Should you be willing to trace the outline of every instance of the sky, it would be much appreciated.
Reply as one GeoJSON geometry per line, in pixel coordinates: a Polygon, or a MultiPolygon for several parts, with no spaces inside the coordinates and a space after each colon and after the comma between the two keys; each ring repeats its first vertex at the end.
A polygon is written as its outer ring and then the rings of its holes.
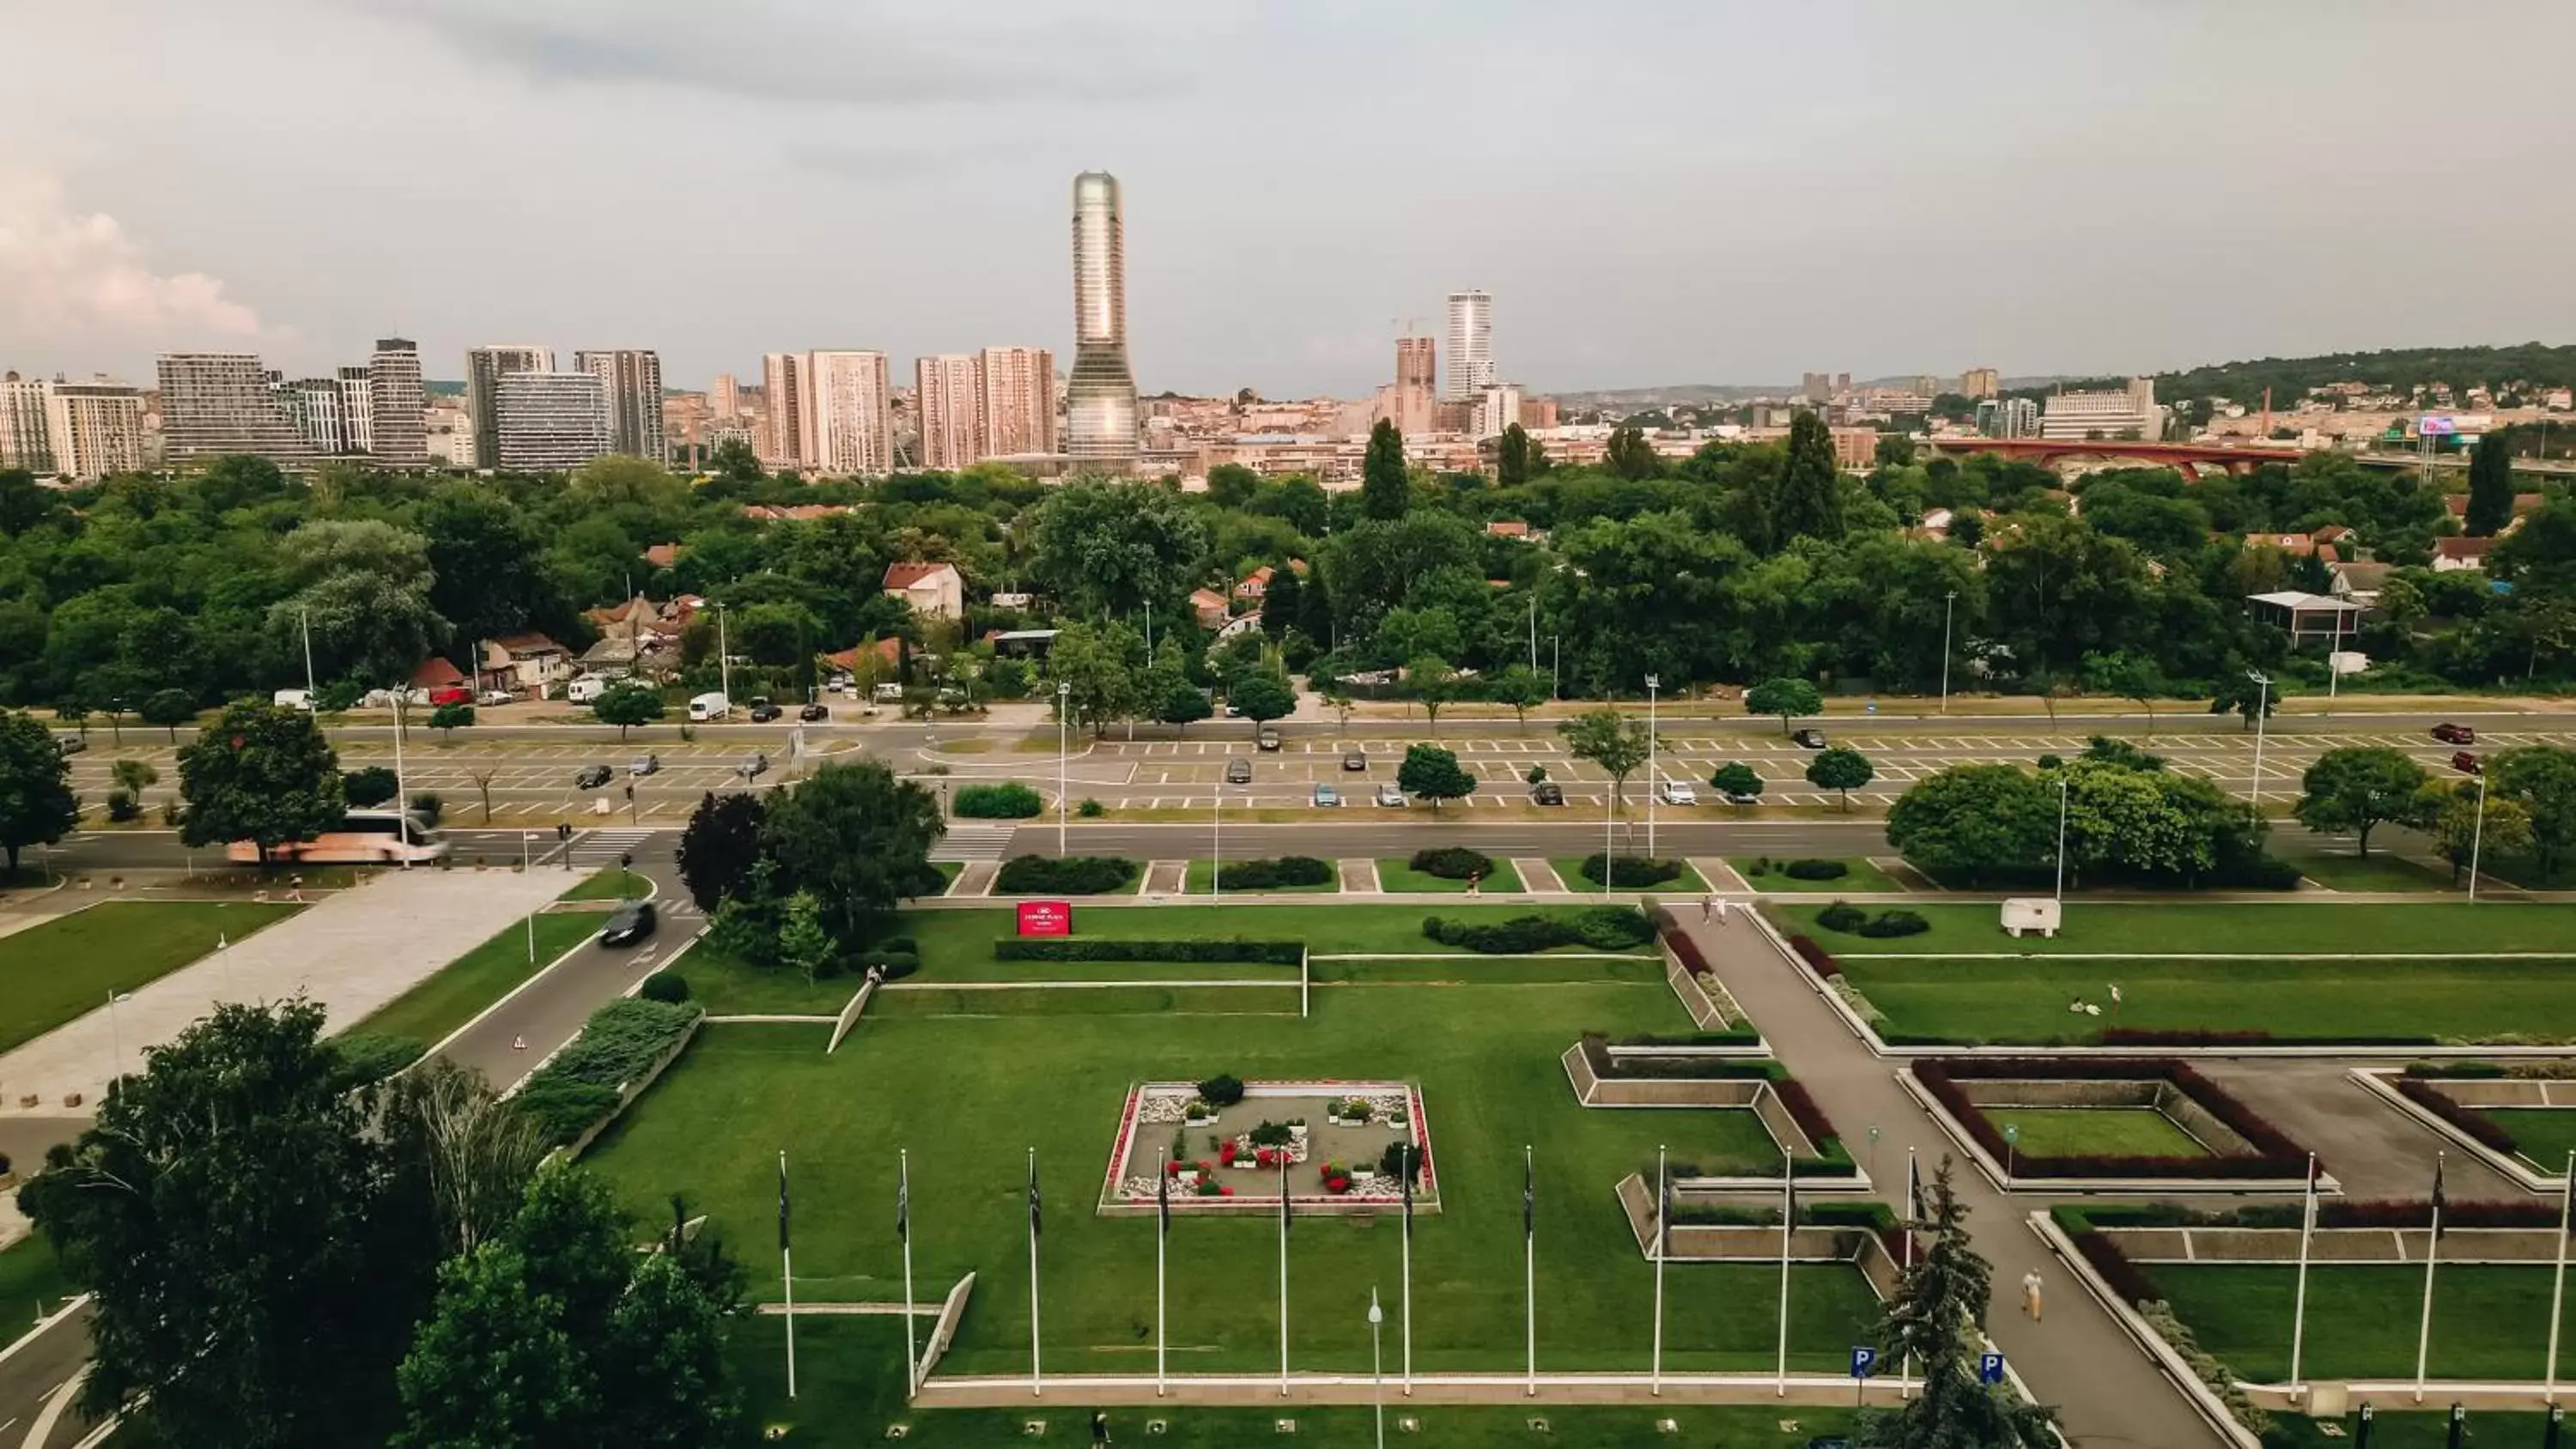
{"type": "Polygon", "coordinates": [[[296,376],[362,360],[377,336],[417,338],[430,377],[456,378],[477,343],[658,347],[672,387],[758,372],[763,351],[881,348],[907,381],[915,354],[1039,344],[1071,365],[1070,180],[1084,168],[1112,170],[1126,190],[1130,355],[1143,390],[1357,395],[1392,377],[1392,339],[1410,322],[1439,335],[1449,290],[1492,291],[1497,371],[1535,390],[1795,381],[1800,372],[2098,374],[2347,349],[2576,337],[2576,191],[2566,173],[2576,94],[2557,67],[2576,47],[2576,4],[2482,0],[2429,9],[2400,0],[1592,0],[1580,6],[1504,0],[980,0],[972,5],[789,0],[0,0],[11,65],[0,121],[0,368],[148,378],[160,350],[253,349],[296,376]]]}

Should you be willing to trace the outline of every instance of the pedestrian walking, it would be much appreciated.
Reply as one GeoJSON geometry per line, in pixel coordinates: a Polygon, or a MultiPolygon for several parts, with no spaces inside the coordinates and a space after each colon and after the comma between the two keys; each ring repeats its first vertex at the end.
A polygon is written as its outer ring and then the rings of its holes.
{"type": "Polygon", "coordinates": [[[2043,1281],[2038,1269],[2032,1268],[2022,1280],[2025,1313],[2035,1322],[2041,1321],[2043,1302],[2043,1281]]]}
{"type": "Polygon", "coordinates": [[[1482,872],[1472,872],[1468,878],[1466,894],[1472,897],[1481,895],[1482,872]]]}
{"type": "Polygon", "coordinates": [[[1702,917],[1703,923],[1708,923],[1713,917],[1716,907],[1716,899],[1713,892],[1704,895],[1701,904],[1702,917]]]}
{"type": "Polygon", "coordinates": [[[1092,1443],[1096,1446],[1104,1446],[1111,1443],[1108,1421],[1104,1412],[1095,1410],[1091,1418],[1091,1433],[1092,1443]]]}
{"type": "Polygon", "coordinates": [[[1729,918],[1729,902],[1721,897],[1715,904],[1715,911],[1717,923],[1721,925],[1726,924],[1729,918]]]}
{"type": "Polygon", "coordinates": [[[2123,999],[2121,988],[2117,983],[2110,983],[2108,989],[2108,993],[2114,1017],[2118,1015],[2123,999]]]}

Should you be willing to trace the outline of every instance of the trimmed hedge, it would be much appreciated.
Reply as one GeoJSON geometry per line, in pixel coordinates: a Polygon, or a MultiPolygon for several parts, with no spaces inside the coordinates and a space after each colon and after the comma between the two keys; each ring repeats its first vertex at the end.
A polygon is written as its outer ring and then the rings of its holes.
{"type": "MultiPolygon", "coordinates": [[[[1663,942],[1673,953],[1685,970],[1693,976],[1713,975],[1713,970],[1694,940],[1684,933],[1667,928],[1663,936],[1663,942]]],[[[1658,906],[1657,915],[1668,921],[1670,913],[1658,906]]]]}
{"type": "Polygon", "coordinates": [[[1824,880],[1839,879],[1851,873],[1848,864],[1841,860],[1833,859],[1801,858],[1788,861],[1780,867],[1782,873],[1790,878],[1804,880],[1824,880]]]}
{"type": "Polygon", "coordinates": [[[2155,1058],[2037,1059],[1953,1059],[1915,1059],[1908,1070],[1996,1162],[2012,1158],[2018,1176],[2056,1177],[2299,1178],[2308,1170],[2308,1154],[2265,1118],[2184,1062],[2155,1058]],[[2187,1096],[2254,1148],[2251,1156],[2119,1157],[2084,1154],[2045,1158],[2012,1150],[1984,1111],[1971,1103],[1956,1082],[1960,1080],[2055,1080],[2163,1082],[2187,1096]]]}
{"type": "Polygon", "coordinates": [[[921,963],[915,952],[874,949],[861,953],[856,959],[856,968],[863,973],[871,969],[878,972],[882,980],[890,982],[915,975],[921,963]]]}
{"type": "Polygon", "coordinates": [[[1335,880],[1335,869],[1331,862],[1308,856],[1288,856],[1279,858],[1246,860],[1220,863],[1215,878],[1220,889],[1253,890],[1327,885],[1335,880]]]}
{"type": "Polygon", "coordinates": [[[1409,867],[1414,871],[1444,879],[1464,880],[1476,877],[1491,877],[1496,866],[1492,858],[1480,852],[1464,847],[1442,847],[1418,851],[1408,861],[1409,867]]]}
{"type": "Polygon", "coordinates": [[[2484,1113],[2461,1105],[2422,1079],[2402,1076],[2395,1080],[2396,1089],[2409,1100],[2481,1144],[2509,1156],[2519,1152],[2519,1143],[2512,1133],[2484,1113]]]}
{"type": "MultiPolygon", "coordinates": [[[[2262,1045],[2279,1039],[2266,1030],[2210,1029],[2156,1029],[2109,1027],[2100,1032],[2098,1040],[2101,1045],[2132,1047],[2240,1047],[2262,1045]]],[[[2291,1039],[2302,1045],[2425,1046],[2438,1044],[2433,1036],[2313,1036],[2304,1034],[2291,1039]]]]}
{"type": "Polygon", "coordinates": [[[1928,920],[1916,911],[1899,908],[1884,909],[1874,916],[1845,901],[1837,900],[1818,912],[1816,919],[1819,926],[1829,930],[1875,938],[1898,937],[1922,933],[1930,929],[1928,920]]]}
{"type": "Polygon", "coordinates": [[[1585,858],[1578,869],[1586,880],[1596,885],[1647,887],[1678,879],[1684,871],[1684,862],[1668,858],[1618,857],[1613,867],[1603,854],[1596,853],[1585,858]],[[1615,879],[1605,882],[1605,870],[1615,872],[1615,879]]]}
{"type": "Polygon", "coordinates": [[[689,984],[683,976],[668,970],[658,970],[645,978],[639,989],[639,994],[643,999],[660,1003],[675,1004],[686,1002],[691,996],[689,984]]]}
{"type": "Polygon", "coordinates": [[[1069,962],[1245,962],[1294,965],[1303,957],[1303,942],[1237,938],[1229,940],[1183,939],[1124,940],[1101,938],[1001,938],[993,941],[992,952],[998,960],[1069,962]]]}
{"type": "MultiPolygon", "coordinates": [[[[2167,1204],[2120,1206],[2062,1205],[2051,1210],[2052,1217],[2105,1282],[2127,1302],[2140,1304],[2167,1298],[2145,1267],[2130,1260],[2103,1233],[2103,1229],[2188,1227],[2289,1229],[2299,1226],[2304,1205],[2293,1202],[2212,1211],[2167,1204]]],[[[2325,1228],[2420,1228],[2430,1226],[2430,1200],[2353,1202],[2325,1199],[2317,1204],[2317,1226],[2325,1228]]],[[[2455,1201],[2444,1206],[2445,1228],[2556,1228],[2558,1210],[2545,1203],[2523,1202],[2455,1201]]]]}
{"type": "Polygon", "coordinates": [[[1007,860],[996,875],[994,890],[1003,894],[1051,894],[1074,895],[1107,894],[1132,887],[1142,867],[1135,860],[1122,857],[1057,857],[1029,854],[1007,860]]]}
{"type": "Polygon", "coordinates": [[[1804,935],[1792,935],[1786,938],[1792,949],[1818,978],[1829,982],[1841,974],[1841,967],[1831,953],[1811,938],[1804,935]]]}
{"type": "Polygon", "coordinates": [[[692,1029],[702,1011],[698,1006],[636,999],[613,1001],[592,1014],[579,1036],[527,1082],[515,1100],[533,1115],[550,1144],[567,1145],[616,1107],[623,1087],[639,1076],[692,1029]]]}
{"type": "Polygon", "coordinates": [[[1426,938],[1482,954],[1531,954],[1561,946],[1580,945],[1602,950],[1622,950],[1655,939],[1654,926],[1645,913],[1634,908],[1604,906],[1584,909],[1569,917],[1521,916],[1490,923],[1427,917],[1422,926],[1426,938]]]}
{"type": "Polygon", "coordinates": [[[426,1054],[426,1045],[413,1037],[387,1033],[353,1032],[331,1039],[330,1046],[339,1059],[344,1084],[353,1087],[382,1081],[407,1068],[426,1054]]]}
{"type": "Polygon", "coordinates": [[[1043,811],[1043,800],[1035,790],[1017,782],[960,786],[954,793],[954,814],[967,818],[1014,819],[1035,817],[1043,811]]]}

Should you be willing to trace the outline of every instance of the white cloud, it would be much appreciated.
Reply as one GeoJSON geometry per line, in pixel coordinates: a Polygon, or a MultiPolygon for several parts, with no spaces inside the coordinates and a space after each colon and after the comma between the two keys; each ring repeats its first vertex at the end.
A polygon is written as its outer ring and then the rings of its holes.
{"type": "Polygon", "coordinates": [[[76,211],[58,178],[44,172],[0,170],[0,325],[33,337],[75,341],[108,331],[154,342],[210,337],[254,337],[263,331],[258,313],[226,295],[224,282],[200,272],[162,273],[148,265],[145,248],[111,215],[76,211]]]}

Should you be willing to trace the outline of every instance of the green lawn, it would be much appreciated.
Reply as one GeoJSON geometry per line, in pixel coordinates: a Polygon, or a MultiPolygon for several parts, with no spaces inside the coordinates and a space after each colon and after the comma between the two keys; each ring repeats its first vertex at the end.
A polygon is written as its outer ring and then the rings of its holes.
{"type": "Polygon", "coordinates": [[[1299,992],[1293,980],[1277,985],[1202,987],[1172,986],[1121,986],[1071,990],[1056,988],[969,991],[925,986],[873,997],[866,1019],[941,1017],[1040,1017],[1154,1015],[1228,1016],[1243,1015],[1296,1017],[1299,1012],[1299,992]]]}
{"type": "Polygon", "coordinates": [[[2520,1154],[2547,1174],[2566,1171],[2570,1151],[2576,1149],[2576,1108],[2488,1108],[2479,1110],[2514,1136],[2520,1154]]]}
{"type": "Polygon", "coordinates": [[[711,1015],[836,1015],[863,983],[861,976],[847,973],[821,978],[809,985],[800,972],[779,968],[756,967],[728,955],[702,940],[670,967],[690,984],[692,999],[703,1005],[711,1015]]]}
{"type": "Polygon", "coordinates": [[[2576,912],[2544,905],[2450,903],[2284,902],[2275,903],[2071,903],[2056,938],[2004,936],[1994,904],[1931,904],[1915,907],[1933,926],[1923,935],[1881,940],[1822,930],[1814,922],[1817,905],[1782,905],[1781,914],[1835,953],[1929,954],[2002,952],[2042,955],[2072,953],[2216,953],[2250,955],[2291,952],[2415,953],[2549,951],[2576,954],[2576,912]]]}
{"type": "Polygon", "coordinates": [[[4,1346],[35,1325],[39,1306],[51,1313],[77,1291],[64,1274],[51,1245],[40,1232],[20,1240],[0,1253],[0,1346],[4,1346]]]}
{"type": "Polygon", "coordinates": [[[2291,859],[2311,883],[2339,892],[2411,892],[2453,889],[2449,872],[2412,859],[2383,853],[2364,858],[2346,854],[2304,855],[2291,859]]]}
{"type": "Polygon", "coordinates": [[[1848,874],[1832,880],[1808,880],[1790,876],[1781,868],[1789,857],[1736,857],[1728,857],[1728,864],[1758,891],[1769,893],[1834,893],[1845,894],[1902,892],[1907,889],[1865,858],[1859,857],[1838,858],[1848,867],[1848,874]],[[1757,875],[1753,868],[1758,859],[1769,859],[1772,869],[1757,875]]]}
{"type": "Polygon", "coordinates": [[[586,912],[540,913],[534,916],[534,962],[531,966],[527,921],[515,922],[359,1022],[352,1030],[408,1036],[427,1046],[439,1041],[601,928],[601,916],[586,912]]]}
{"type": "Polygon", "coordinates": [[[628,900],[645,898],[653,891],[652,882],[642,874],[618,867],[612,867],[595,872],[559,896],[560,901],[628,900]]]}
{"type": "MultiPolygon", "coordinates": [[[[982,1275],[947,1366],[957,1373],[1011,1373],[1027,1362],[1025,1148],[1038,1146],[1045,1191],[1046,1339],[1058,1363],[1134,1371],[1150,1343],[1154,1221],[1093,1216],[1123,1097],[1133,1081],[1209,1077],[1406,1077],[1421,1083],[1444,1211],[1416,1224],[1417,1368],[1510,1368],[1521,1361],[1519,1278],[1495,1268],[1519,1256],[1521,1148],[1536,1148],[1541,1362],[1577,1369],[1641,1364],[1648,1346],[1652,1279],[1610,1191],[1662,1139],[1717,1155],[1731,1130],[1719,1114],[1584,1110],[1555,1066],[1574,1026],[1620,1035],[1680,1029],[1680,1013],[1661,983],[1600,983],[1318,991],[1314,1018],[1127,1015],[1086,1030],[1063,1014],[969,1018],[871,1014],[837,1055],[821,1054],[811,1030],[720,1026],[709,1031],[594,1152],[594,1164],[637,1213],[666,1213],[669,1192],[684,1191],[751,1259],[755,1293],[773,1297],[777,1153],[786,1150],[798,1189],[798,1297],[815,1301],[893,1297],[900,1258],[890,1225],[895,1149],[910,1149],[916,1254],[922,1281],[943,1286],[971,1268],[982,1275]]],[[[1192,1369],[1257,1372],[1276,1363],[1275,1224],[1258,1220],[1182,1221],[1173,1229],[1172,1334],[1192,1369]]],[[[1290,1250],[1297,1366],[1324,1371],[1366,1368],[1366,1292],[1398,1283],[1399,1228],[1393,1218],[1301,1218],[1290,1250]]],[[[1776,1270],[1754,1264],[1675,1267],[1669,1284],[1668,1361],[1677,1369],[1768,1366],[1774,1324],[1744,1304],[1770,1301],[1776,1270]]],[[[1832,1372],[1875,1320],[1876,1304],[1856,1272],[1822,1265],[1795,1274],[1792,1364],[1832,1372]]]]}
{"type": "MultiPolygon", "coordinates": [[[[1376,862],[1381,889],[1390,893],[1443,893],[1464,895],[1468,882],[1433,875],[1411,869],[1408,857],[1380,859],[1376,862]]],[[[1480,890],[1489,893],[1509,893],[1525,889],[1519,873],[1509,860],[1495,857],[1492,871],[1482,880],[1480,890]]]]}
{"type": "Polygon", "coordinates": [[[2576,886],[2576,860],[2563,860],[2555,872],[2544,871],[2535,860],[2529,857],[2487,855],[2480,862],[2482,875],[2531,889],[2567,889],[2576,886]]]}
{"type": "MultiPolygon", "coordinates": [[[[1628,896],[1640,894],[1685,894],[1696,896],[1711,890],[1710,886],[1694,867],[1683,862],[1679,877],[1648,887],[1620,886],[1615,889],[1614,895],[1628,896]]],[[[1551,858],[1551,864],[1568,891],[1599,896],[1603,887],[1582,875],[1581,867],[1587,856],[1551,858]]],[[[1629,853],[1623,851],[1622,859],[1629,853]]]]}
{"type": "MultiPolygon", "coordinates": [[[[2266,1030],[2283,1039],[2362,1038],[2416,1041],[2438,1038],[2475,1039],[2510,1034],[2576,1037],[2576,961],[2526,960],[2307,961],[2257,958],[2233,960],[1843,959],[1844,973],[1886,1016],[1881,1033],[1958,1042],[2091,1043],[2108,1026],[2179,1030],[2266,1030]],[[2073,1014],[2066,1007],[2075,996],[2106,1009],[2101,1017],[2073,1014]],[[2110,1015],[2107,986],[2119,984],[2125,1002],[2110,1015]]],[[[2421,905],[2400,909],[2436,911],[2446,907],[2421,905]]]]}
{"type": "Polygon", "coordinates": [[[2018,1127],[2017,1153],[2031,1157],[2086,1156],[2189,1157],[2210,1155],[2209,1150],[2161,1113],[2148,1108],[2118,1108],[2104,1109],[2015,1107],[1990,1109],[1984,1114],[2001,1132],[2006,1126],[2018,1127]]]}
{"type": "Polygon", "coordinates": [[[17,1046],[105,1004],[111,993],[135,990],[215,950],[220,937],[238,941],[302,908],[285,904],[244,902],[202,903],[110,901],[0,937],[0,1051],[17,1046]]]}
{"type": "MultiPolygon", "coordinates": [[[[1333,869],[1333,879],[1319,885],[1264,888],[1258,891],[1229,888],[1225,895],[1297,895],[1337,893],[1340,889],[1339,869],[1336,863],[1333,869]]],[[[1184,888],[1186,894],[1203,897],[1210,894],[1214,862],[1206,859],[1192,859],[1186,865],[1184,888]]]]}
{"type": "Polygon", "coordinates": [[[1586,1135],[1605,1153],[1625,1154],[1624,1170],[1639,1172],[1650,1185],[1655,1175],[1658,1146],[1668,1149],[1668,1166],[1674,1176],[1777,1175],[1783,1161],[1780,1145],[1750,1108],[1687,1110],[1636,1108],[1592,1108],[1585,1122],[1586,1135]]]}
{"type": "MultiPolygon", "coordinates": [[[[2552,1269],[2544,1263],[2531,1266],[2459,1265],[2437,1270],[2428,1372],[2435,1378],[2539,1380],[2542,1376],[2552,1269]]],[[[2317,1378],[2407,1378],[2413,1375],[2424,1274],[2420,1264],[2311,1266],[2303,1370],[2317,1378]]],[[[2296,1275],[2294,1266],[2155,1264],[2147,1270],[2203,1346],[2248,1379],[2275,1383],[2287,1377],[2296,1275]]],[[[2576,1303],[2570,1303],[2566,1320],[2576,1320],[2576,1303]]]]}
{"type": "Polygon", "coordinates": [[[1318,984],[1527,984],[1607,981],[1661,982],[1665,970],[1659,959],[1631,957],[1605,958],[1495,958],[1470,955],[1451,955],[1434,958],[1374,961],[1319,961],[1311,964],[1312,979],[1318,984]]]}
{"type": "MultiPolygon", "coordinates": [[[[2448,1410],[2430,1408],[2406,1412],[2377,1411],[2372,1422],[2371,1449],[2445,1449],[2448,1443],[2448,1410]]],[[[2537,1449],[2545,1440],[2544,1416],[2538,1413],[2478,1410],[2468,1416],[2469,1443],[2496,1449],[2537,1449]]],[[[2340,1437],[2329,1437],[2312,1418],[2298,1414],[2276,1413],[2265,1444],[2273,1449],[2350,1449],[2357,1441],[2359,1422],[2357,1414],[2347,1414],[2340,1422],[2340,1437]]]]}
{"type": "MultiPolygon", "coordinates": [[[[789,1443],[809,1449],[846,1449],[885,1445],[888,1424],[907,1425],[906,1444],[935,1449],[988,1449],[1010,1442],[1087,1445],[1090,1403],[1068,1390],[1056,1389],[1022,1407],[916,1412],[903,1404],[903,1332],[899,1319],[806,1318],[797,1325],[798,1397],[785,1397],[782,1320],[735,1319],[730,1353],[745,1392],[744,1445],[756,1444],[767,1425],[793,1426],[789,1443]],[[1047,1422],[1043,1439],[1023,1440],[1023,1425],[1032,1418],[1047,1422]]],[[[1415,1449],[1487,1449],[1504,1443],[1578,1446],[1589,1449],[1802,1449],[1812,1436],[1847,1432],[1852,1416],[1844,1409],[1641,1404],[1630,1406],[1451,1406],[1405,1403],[1397,1389],[1397,1325],[1390,1291],[1385,1327],[1389,1441],[1415,1449]],[[1546,1417],[1553,1432],[1543,1438],[1526,1429],[1528,1417],[1546,1417]],[[1658,1432],[1657,1419],[1675,1419],[1679,1436],[1658,1432]],[[1419,1420],[1419,1432],[1401,1432],[1403,1416],[1419,1420]],[[1794,1432],[1780,1429],[1783,1418],[1797,1422],[1794,1432]]],[[[1167,1444],[1179,1449],[1236,1449],[1257,1442],[1357,1447],[1371,1442],[1375,1417],[1370,1406],[1319,1407],[1301,1404],[1285,1409],[1118,1408],[1107,1411],[1115,1444],[1167,1444]],[[1295,1438],[1276,1436],[1273,1421],[1286,1415],[1298,1421],[1295,1438]],[[1161,1435],[1148,1434],[1153,1419],[1166,1423],[1161,1435]]],[[[1175,1340],[1169,1348],[1175,1372],[1200,1364],[1204,1346],[1175,1340]]],[[[1094,1371],[1100,1366],[1069,1354],[1047,1365],[1049,1373],[1094,1371]]],[[[1134,1345],[1121,1344],[1121,1368],[1140,1356],[1134,1345]]],[[[1150,1325],[1140,1357],[1150,1367],[1150,1325]]],[[[1674,1268],[1676,1282],[1693,1270],[1674,1268]]]]}

